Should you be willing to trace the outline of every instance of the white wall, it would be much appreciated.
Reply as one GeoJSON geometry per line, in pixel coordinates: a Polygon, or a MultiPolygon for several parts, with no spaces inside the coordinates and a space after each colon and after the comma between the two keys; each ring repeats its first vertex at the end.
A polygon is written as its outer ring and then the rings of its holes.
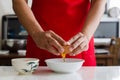
{"type": "MultiPolygon", "coordinates": [[[[109,4],[109,8],[115,7],[119,8],[120,11],[120,0],[110,0],[109,4]]],[[[119,16],[118,18],[120,18],[120,13],[119,16]]]]}

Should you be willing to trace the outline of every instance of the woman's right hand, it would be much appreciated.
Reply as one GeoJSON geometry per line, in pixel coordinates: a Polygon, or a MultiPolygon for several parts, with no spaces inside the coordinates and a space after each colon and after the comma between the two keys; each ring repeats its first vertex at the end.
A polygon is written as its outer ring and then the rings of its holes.
{"type": "Polygon", "coordinates": [[[54,31],[49,30],[49,31],[38,32],[34,34],[34,37],[32,37],[35,42],[38,48],[39,47],[41,49],[47,50],[49,52],[55,55],[60,55],[60,53],[64,52],[64,50],[63,46],[66,45],[66,41],[61,38],[60,36],[53,32],[54,31]]]}

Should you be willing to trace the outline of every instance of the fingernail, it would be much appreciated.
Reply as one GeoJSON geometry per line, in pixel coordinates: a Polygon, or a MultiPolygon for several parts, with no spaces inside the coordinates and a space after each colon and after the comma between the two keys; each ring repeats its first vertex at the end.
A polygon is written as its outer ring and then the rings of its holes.
{"type": "Polygon", "coordinates": [[[68,42],[66,42],[66,45],[70,45],[70,43],[68,42]]]}
{"type": "Polygon", "coordinates": [[[61,54],[59,53],[55,54],[58,56],[61,54]]]}
{"type": "Polygon", "coordinates": [[[65,42],[64,45],[64,46],[69,45],[71,44],[69,42],[65,42]]]}
{"type": "Polygon", "coordinates": [[[76,55],[72,53],[68,54],[71,56],[75,56],[76,55]]]}
{"type": "Polygon", "coordinates": [[[71,55],[74,56],[75,56],[75,54],[71,55]]]}
{"type": "Polygon", "coordinates": [[[71,48],[69,48],[69,50],[71,53],[73,49],[71,48]]]}
{"type": "Polygon", "coordinates": [[[60,53],[63,53],[64,51],[64,49],[62,49],[61,48],[60,53]]]}

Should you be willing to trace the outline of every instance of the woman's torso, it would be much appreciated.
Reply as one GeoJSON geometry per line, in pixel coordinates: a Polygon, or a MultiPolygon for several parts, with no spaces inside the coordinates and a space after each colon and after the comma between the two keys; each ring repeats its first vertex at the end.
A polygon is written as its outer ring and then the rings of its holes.
{"type": "MultiPolygon", "coordinates": [[[[35,17],[40,24],[42,28],[46,31],[47,30],[52,30],[59,35],[64,39],[67,41],[68,40],[76,34],[81,31],[82,28],[84,23],[90,7],[90,3],[89,0],[33,0],[32,10],[35,17]]],[[[38,48],[35,44],[31,37],[29,35],[28,39],[27,50],[27,57],[38,57],[41,61],[41,63],[39,64],[44,65],[45,63],[43,61],[48,58],[53,58],[58,56],[52,55],[52,54],[48,52],[38,48]]],[[[95,65],[94,51],[93,37],[90,42],[88,51],[86,51],[76,56],[73,57],[76,58],[82,58],[86,60],[87,61],[83,64],[86,65],[95,65]]],[[[72,56],[67,56],[70,57],[72,56]]]]}
{"type": "Polygon", "coordinates": [[[33,4],[32,9],[34,14],[36,18],[40,24],[41,26],[45,26],[42,28],[45,30],[52,30],[62,37],[66,40],[68,40],[74,35],[78,33],[82,28],[82,26],[87,15],[90,5],[90,4],[89,0],[33,0],[33,4]],[[68,35],[66,36],[63,35],[68,35]]]}

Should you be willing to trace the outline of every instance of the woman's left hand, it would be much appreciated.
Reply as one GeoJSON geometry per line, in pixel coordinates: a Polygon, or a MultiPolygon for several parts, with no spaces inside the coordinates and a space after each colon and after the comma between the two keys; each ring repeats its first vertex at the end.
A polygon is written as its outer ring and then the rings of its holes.
{"type": "Polygon", "coordinates": [[[70,53],[69,54],[70,56],[74,56],[84,51],[88,50],[88,45],[89,47],[88,43],[89,45],[89,41],[87,37],[88,36],[86,36],[80,32],[81,33],[79,33],[70,39],[68,42],[70,45],[70,49],[69,47],[70,53]]]}

